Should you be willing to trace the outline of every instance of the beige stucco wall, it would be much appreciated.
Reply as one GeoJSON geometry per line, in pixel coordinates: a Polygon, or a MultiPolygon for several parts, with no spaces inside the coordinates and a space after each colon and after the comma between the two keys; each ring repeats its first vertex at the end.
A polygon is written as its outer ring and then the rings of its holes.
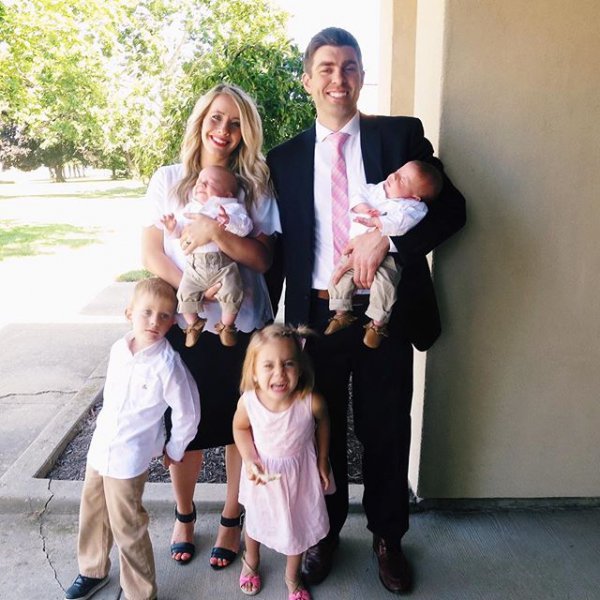
{"type": "MultiPolygon", "coordinates": [[[[415,21],[414,83],[414,114],[421,118],[450,175],[468,199],[468,226],[436,253],[434,270],[444,325],[444,335],[427,355],[425,399],[416,396],[411,480],[420,497],[480,498],[600,496],[600,277],[600,184],[600,3],[594,0],[502,0],[418,0],[415,21]]],[[[413,1],[384,2],[383,23],[413,1]]],[[[396,35],[412,27],[393,25],[392,47],[399,43],[396,35]]],[[[393,91],[389,107],[394,114],[393,91]]],[[[395,66],[388,56],[392,77],[395,66]]]]}

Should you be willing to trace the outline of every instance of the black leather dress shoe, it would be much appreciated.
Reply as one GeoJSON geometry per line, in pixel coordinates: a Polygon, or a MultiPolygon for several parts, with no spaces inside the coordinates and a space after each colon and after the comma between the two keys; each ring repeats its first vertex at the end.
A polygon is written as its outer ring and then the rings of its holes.
{"type": "Polygon", "coordinates": [[[400,544],[392,544],[380,537],[375,535],[373,537],[373,549],[377,557],[379,565],[379,578],[386,589],[392,593],[401,594],[410,592],[412,588],[412,578],[410,566],[402,551],[400,544]]]}
{"type": "Polygon", "coordinates": [[[302,565],[302,575],[305,582],[310,585],[315,585],[321,583],[329,574],[331,570],[333,559],[333,554],[339,543],[339,536],[332,536],[331,538],[327,537],[308,549],[304,555],[302,565]]]}

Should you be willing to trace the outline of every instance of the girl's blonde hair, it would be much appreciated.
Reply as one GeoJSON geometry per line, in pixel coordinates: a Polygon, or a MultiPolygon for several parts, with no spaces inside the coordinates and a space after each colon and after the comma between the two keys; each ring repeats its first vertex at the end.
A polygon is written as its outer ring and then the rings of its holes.
{"type": "Polygon", "coordinates": [[[314,333],[308,328],[301,326],[297,328],[282,324],[272,324],[254,333],[251,338],[247,350],[242,369],[242,375],[240,387],[240,393],[256,389],[255,370],[257,356],[262,347],[271,341],[278,339],[290,339],[293,343],[296,353],[295,358],[299,365],[300,373],[296,392],[300,397],[312,392],[314,385],[314,372],[311,360],[307,353],[303,351],[303,339],[314,333]]]}
{"type": "Polygon", "coordinates": [[[202,138],[202,124],[215,98],[220,95],[225,95],[231,98],[240,113],[241,140],[238,146],[232,153],[229,160],[228,168],[237,175],[246,193],[245,202],[249,208],[262,197],[271,193],[270,173],[262,149],[263,139],[262,122],[254,101],[248,94],[238,87],[230,84],[221,83],[211,89],[198,99],[187,122],[180,154],[184,170],[184,177],[173,190],[181,205],[186,203],[190,192],[194,186],[201,168],[202,138]]]}

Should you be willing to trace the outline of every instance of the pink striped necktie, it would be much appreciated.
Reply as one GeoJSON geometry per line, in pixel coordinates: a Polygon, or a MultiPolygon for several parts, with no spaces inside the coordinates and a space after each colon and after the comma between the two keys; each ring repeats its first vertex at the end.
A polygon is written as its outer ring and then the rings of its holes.
{"type": "Polygon", "coordinates": [[[334,264],[338,264],[343,250],[347,244],[349,239],[350,220],[349,211],[348,182],[346,168],[346,164],[343,152],[344,145],[349,138],[349,134],[341,132],[336,132],[328,136],[327,140],[332,144],[333,148],[331,171],[332,222],[333,245],[334,251],[334,264]]]}

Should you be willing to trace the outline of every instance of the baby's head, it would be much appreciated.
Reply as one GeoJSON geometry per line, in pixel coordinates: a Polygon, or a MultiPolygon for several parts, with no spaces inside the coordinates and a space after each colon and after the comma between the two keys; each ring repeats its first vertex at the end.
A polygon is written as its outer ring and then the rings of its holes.
{"type": "Polygon", "coordinates": [[[229,198],[236,197],[238,192],[238,182],[236,177],[233,172],[224,167],[218,166],[210,166],[202,169],[199,174],[194,190],[194,195],[197,200],[204,202],[210,197],[214,196],[224,198],[229,198]]]}
{"type": "Polygon", "coordinates": [[[165,281],[157,277],[153,277],[138,282],[135,287],[129,304],[125,312],[131,323],[137,350],[147,347],[163,338],[175,321],[177,301],[174,289],[165,281]]]}
{"type": "Polygon", "coordinates": [[[414,160],[406,163],[396,171],[390,174],[384,183],[385,194],[387,198],[406,198],[428,202],[438,196],[443,186],[443,180],[440,172],[430,164],[422,161],[414,160]]]}
{"type": "Polygon", "coordinates": [[[269,383],[268,379],[263,378],[265,371],[273,363],[275,358],[282,359],[289,363],[290,371],[293,371],[290,384],[291,389],[286,391],[290,394],[296,392],[301,396],[311,392],[314,384],[314,372],[309,356],[302,350],[304,338],[312,332],[306,328],[294,328],[290,326],[281,324],[272,324],[254,333],[249,343],[243,365],[240,392],[258,389],[269,383]]]}

